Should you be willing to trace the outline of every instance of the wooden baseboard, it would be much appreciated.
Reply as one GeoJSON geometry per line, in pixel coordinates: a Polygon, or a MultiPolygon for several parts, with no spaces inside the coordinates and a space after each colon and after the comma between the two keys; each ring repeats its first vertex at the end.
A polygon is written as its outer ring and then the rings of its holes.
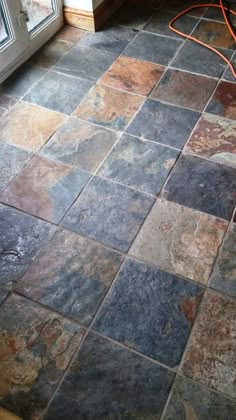
{"type": "Polygon", "coordinates": [[[124,0],[105,0],[92,12],[72,8],[64,6],[64,18],[66,23],[71,26],[90,31],[96,31],[116,12],[121,6],[124,2],[124,0]]]}

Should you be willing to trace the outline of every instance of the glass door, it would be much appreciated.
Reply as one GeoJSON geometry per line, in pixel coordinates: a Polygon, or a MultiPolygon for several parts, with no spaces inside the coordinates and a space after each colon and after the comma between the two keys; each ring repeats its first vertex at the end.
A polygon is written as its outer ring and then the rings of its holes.
{"type": "Polygon", "coordinates": [[[27,59],[52,37],[55,32],[62,26],[63,22],[62,0],[0,0],[0,83],[23,62],[27,59]]]}

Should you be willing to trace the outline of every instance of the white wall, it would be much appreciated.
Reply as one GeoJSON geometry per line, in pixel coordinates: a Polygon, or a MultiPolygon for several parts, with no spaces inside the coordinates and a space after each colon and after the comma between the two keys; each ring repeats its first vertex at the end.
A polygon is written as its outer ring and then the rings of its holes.
{"type": "Polygon", "coordinates": [[[104,1],[102,0],[64,0],[64,5],[72,8],[89,11],[93,11],[96,7],[104,1]]]}

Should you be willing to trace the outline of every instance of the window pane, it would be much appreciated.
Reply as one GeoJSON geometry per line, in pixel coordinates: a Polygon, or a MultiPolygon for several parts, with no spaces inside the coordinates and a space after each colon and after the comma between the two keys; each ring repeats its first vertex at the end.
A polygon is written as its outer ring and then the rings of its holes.
{"type": "Polygon", "coordinates": [[[4,17],[4,13],[1,2],[0,3],[0,46],[9,38],[8,27],[7,29],[7,24],[4,17]]]}
{"type": "Polygon", "coordinates": [[[29,32],[33,31],[33,30],[46,20],[49,17],[53,14],[55,10],[54,7],[54,1],[52,0],[22,0],[23,8],[27,10],[29,18],[29,22],[27,22],[27,24],[29,32]]]}

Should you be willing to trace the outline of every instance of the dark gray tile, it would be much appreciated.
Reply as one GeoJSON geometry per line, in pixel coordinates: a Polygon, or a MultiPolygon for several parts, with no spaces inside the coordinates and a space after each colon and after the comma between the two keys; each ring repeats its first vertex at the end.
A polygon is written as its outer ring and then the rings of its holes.
{"type": "MultiPolygon", "coordinates": [[[[229,67],[228,65],[222,77],[224,80],[236,83],[236,79],[231,70],[229,67]]],[[[231,60],[231,62],[235,70],[236,70],[236,52],[231,60]]]]}
{"type": "MultiPolygon", "coordinates": [[[[223,72],[226,67],[226,63],[215,53],[204,47],[198,44],[191,41],[187,41],[181,49],[175,58],[171,65],[172,67],[185,70],[192,72],[219,78],[223,72]]],[[[228,50],[222,50],[218,49],[229,59],[232,55],[232,51],[228,50]]]]}
{"type": "Polygon", "coordinates": [[[167,199],[197,210],[228,220],[231,218],[236,202],[236,169],[212,162],[188,155],[185,155],[180,157],[165,187],[164,195],[167,199]]]}
{"type": "Polygon", "coordinates": [[[154,201],[152,197],[146,195],[95,176],[84,190],[61,223],[66,227],[83,235],[90,237],[122,251],[127,251],[151,207],[154,201]]]}
{"type": "Polygon", "coordinates": [[[15,97],[20,98],[25,95],[28,90],[41,78],[46,74],[46,70],[38,67],[34,67],[27,64],[23,65],[16,71],[1,85],[0,90],[1,93],[15,97]]]}
{"type": "Polygon", "coordinates": [[[192,419],[199,420],[234,420],[236,417],[236,403],[228,399],[223,396],[211,391],[206,388],[183,377],[177,377],[174,384],[171,396],[164,418],[164,420],[188,420],[192,419]]]}
{"type": "Polygon", "coordinates": [[[183,41],[171,38],[143,32],[138,34],[136,38],[131,42],[124,52],[125,55],[135,58],[155,63],[164,65],[168,65],[175,55],[177,51],[180,47],[182,45],[183,41]]]}
{"type": "Polygon", "coordinates": [[[48,69],[54,65],[64,54],[68,52],[69,48],[70,50],[73,45],[74,44],[72,42],[68,42],[64,40],[60,39],[53,38],[47,43],[30,58],[29,62],[36,66],[42,67],[43,68],[48,69]]]}
{"type": "Polygon", "coordinates": [[[111,22],[114,24],[120,25],[131,28],[137,29],[139,30],[143,28],[146,23],[150,18],[152,14],[152,10],[144,5],[142,4],[143,5],[136,4],[134,8],[133,5],[126,2],[111,19],[111,22]]]}
{"type": "Polygon", "coordinates": [[[71,114],[72,112],[81,101],[88,92],[91,87],[92,87],[92,83],[86,80],[69,76],[55,72],[50,71],[35,85],[28,93],[24,98],[24,100],[29,102],[38,104],[39,105],[62,113],[71,114]]]}
{"type": "Polygon", "coordinates": [[[211,99],[206,109],[206,113],[207,112],[227,118],[231,119],[235,121],[236,119],[236,84],[224,81],[221,81],[218,86],[211,99]]]}
{"type": "Polygon", "coordinates": [[[8,207],[0,205],[0,235],[1,239],[0,248],[0,286],[5,288],[10,289],[13,281],[17,281],[23,274],[40,247],[43,246],[54,231],[54,227],[48,223],[8,207]]]}
{"type": "Polygon", "coordinates": [[[91,47],[119,54],[124,50],[129,43],[134,37],[136,35],[137,31],[128,28],[124,28],[120,26],[115,26],[107,25],[103,27],[96,33],[88,33],[79,41],[78,46],[91,47]]]}
{"type": "Polygon", "coordinates": [[[209,286],[217,290],[222,291],[232,296],[236,297],[236,224],[232,224],[229,229],[225,237],[222,249],[220,251],[213,270],[210,280],[209,286]]]}
{"type": "Polygon", "coordinates": [[[111,53],[105,51],[99,50],[93,48],[76,46],[70,50],[71,51],[60,60],[59,61],[54,68],[60,72],[87,79],[93,81],[98,80],[117,58],[117,54],[111,53]]]}
{"type": "Polygon", "coordinates": [[[6,297],[8,293],[8,291],[4,289],[0,288],[0,304],[3,302],[6,297]]]}
{"type": "Polygon", "coordinates": [[[7,144],[0,144],[0,194],[5,189],[10,182],[22,169],[30,159],[33,154],[26,151],[7,144]]]}
{"type": "Polygon", "coordinates": [[[177,367],[180,362],[203,292],[201,287],[173,275],[147,265],[129,259],[122,268],[114,284],[106,298],[95,322],[93,328],[104,335],[108,336],[144,354],[172,367],[177,367]]]}
{"type": "Polygon", "coordinates": [[[159,145],[147,141],[143,141],[135,137],[125,134],[111,152],[99,171],[99,175],[143,191],[153,194],[157,194],[160,190],[169,173],[175,162],[178,155],[178,151],[159,145]]]}
{"type": "MultiPolygon", "coordinates": [[[[183,37],[177,34],[169,28],[169,24],[172,19],[176,16],[176,13],[162,10],[164,11],[159,11],[155,13],[149,21],[144,28],[144,30],[163,35],[166,35],[171,37],[184,39],[183,37]]],[[[174,27],[178,30],[188,35],[191,33],[198,22],[198,19],[185,15],[175,22],[174,27]]]]}
{"type": "Polygon", "coordinates": [[[95,335],[90,333],[65,377],[61,386],[45,416],[45,420],[63,420],[67,418],[75,420],[88,419],[131,419],[152,419],[159,420],[174,377],[173,373],[121,347],[95,335]]]}
{"type": "Polygon", "coordinates": [[[147,99],[131,123],[126,130],[129,133],[133,135],[181,149],[183,147],[200,116],[199,112],[186,109],[167,104],[151,99],[147,99]]]}

